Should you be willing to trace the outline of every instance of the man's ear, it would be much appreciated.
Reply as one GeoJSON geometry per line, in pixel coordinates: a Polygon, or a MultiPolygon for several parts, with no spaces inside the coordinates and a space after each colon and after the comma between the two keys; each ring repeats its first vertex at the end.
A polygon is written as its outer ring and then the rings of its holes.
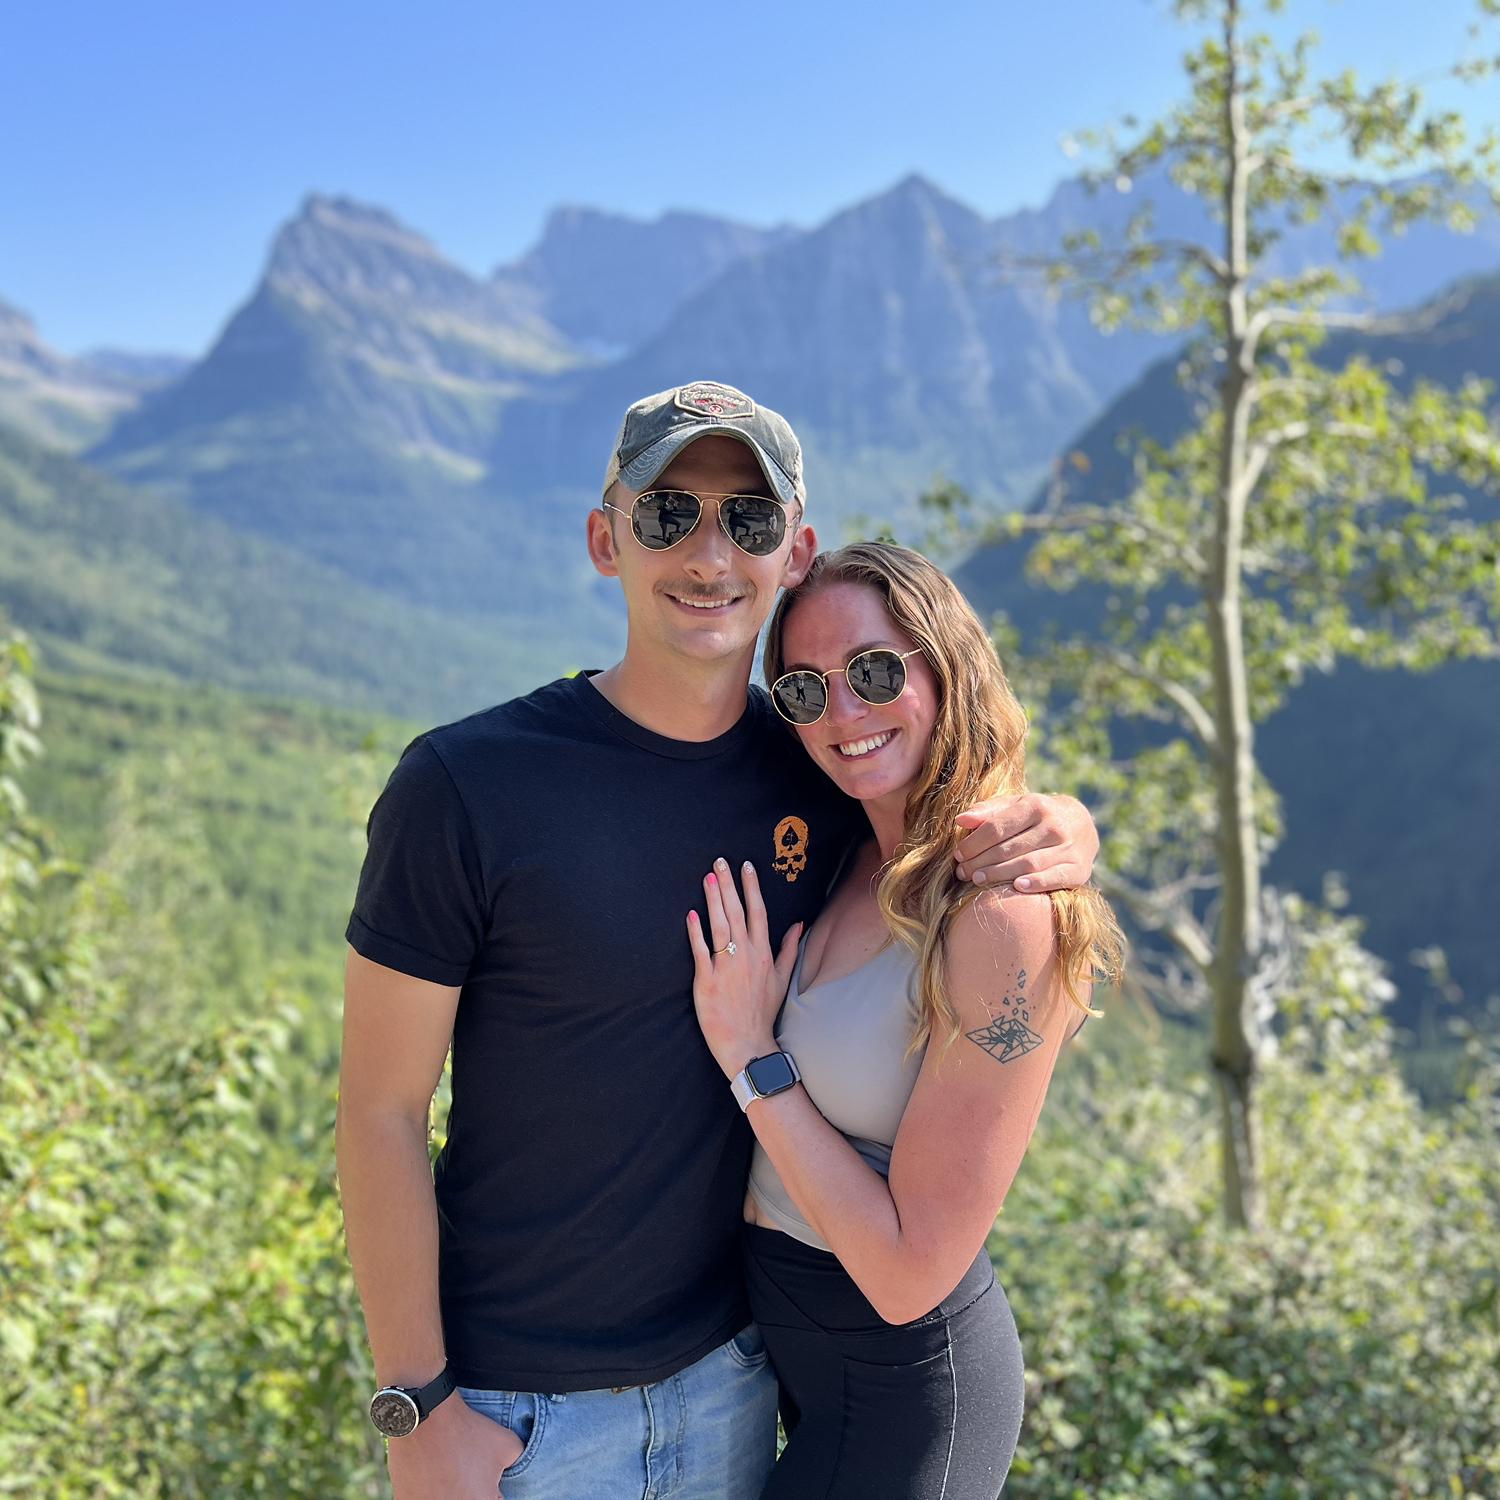
{"type": "Polygon", "coordinates": [[[587,546],[590,559],[597,571],[607,577],[616,577],[619,573],[610,514],[600,508],[593,508],[587,515],[587,546]]]}
{"type": "Polygon", "coordinates": [[[816,535],[812,527],[804,524],[799,524],[794,534],[794,539],[780,581],[780,588],[793,588],[806,576],[817,554],[818,546],[816,535]]]}

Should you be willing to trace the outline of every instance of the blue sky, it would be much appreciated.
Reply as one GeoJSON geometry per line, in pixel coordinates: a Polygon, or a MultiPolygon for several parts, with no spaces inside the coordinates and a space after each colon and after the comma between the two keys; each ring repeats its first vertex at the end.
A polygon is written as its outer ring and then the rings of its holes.
{"type": "MultiPolygon", "coordinates": [[[[1181,93],[1178,60],[1188,38],[1163,0],[937,0],[933,5],[767,0],[710,6],[567,3],[263,0],[244,6],[146,0],[131,5],[55,0],[7,7],[0,19],[0,297],[30,312],[48,341],[68,352],[99,345],[200,353],[256,281],[272,234],[309,190],[346,194],[387,207],[476,273],[525,251],[556,204],[584,204],[645,216],[690,207],[755,222],[811,224],[917,170],[988,215],[1040,203],[1072,165],[1058,146],[1063,135],[1129,111],[1149,117],[1181,93]]],[[[1473,0],[1291,0],[1286,28],[1320,30],[1325,61],[1369,75],[1433,69],[1462,50],[1473,0]]],[[[1456,95],[1476,121],[1500,122],[1500,89],[1456,95]]]]}

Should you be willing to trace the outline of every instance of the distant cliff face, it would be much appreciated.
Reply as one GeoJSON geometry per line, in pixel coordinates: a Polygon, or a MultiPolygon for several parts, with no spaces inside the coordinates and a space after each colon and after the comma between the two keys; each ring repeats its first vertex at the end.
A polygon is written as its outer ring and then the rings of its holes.
{"type": "Polygon", "coordinates": [[[315,465],[320,430],[332,452],[347,440],[398,459],[411,454],[461,466],[475,453],[501,405],[530,378],[566,369],[577,361],[567,341],[532,309],[446,262],[429,243],[385,213],[343,200],[313,197],[275,239],[264,276],[247,304],[234,315],[207,357],[172,388],[119,425],[99,451],[100,458],[125,471],[172,485],[196,465],[205,445],[216,451],[215,467],[263,461],[266,438],[289,422],[307,433],[301,460],[315,465]]]}
{"type": "Polygon", "coordinates": [[[708,375],[734,382],[788,415],[808,448],[811,491],[822,515],[906,508],[937,469],[1014,504],[1058,444],[1138,371],[1158,346],[1139,336],[1106,340],[1091,327],[1084,309],[1051,299],[1036,277],[1006,279],[1001,262],[1006,232],[916,176],[817,227],[736,261],[686,299],[642,345],[557,387],[536,391],[505,412],[489,465],[497,488],[587,485],[599,467],[599,454],[564,440],[566,434],[609,433],[624,404],[636,395],[708,375]]]}

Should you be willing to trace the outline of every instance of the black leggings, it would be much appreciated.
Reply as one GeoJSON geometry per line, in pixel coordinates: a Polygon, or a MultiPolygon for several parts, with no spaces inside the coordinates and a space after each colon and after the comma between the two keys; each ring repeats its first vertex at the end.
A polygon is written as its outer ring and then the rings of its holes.
{"type": "Polygon", "coordinates": [[[983,1251],[956,1289],[925,1317],[901,1326],[884,1323],[834,1256],[777,1231],[747,1224],[744,1243],[750,1302],[780,1381],[782,1421],[789,1439],[761,1500],[997,1500],[1017,1444],[1023,1409],[1023,1366],[1019,1337],[1007,1300],[983,1251]]]}

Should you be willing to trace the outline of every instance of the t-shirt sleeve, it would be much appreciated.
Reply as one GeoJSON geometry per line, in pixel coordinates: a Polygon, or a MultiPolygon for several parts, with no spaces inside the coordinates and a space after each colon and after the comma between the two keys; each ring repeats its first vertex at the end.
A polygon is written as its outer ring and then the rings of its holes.
{"type": "Polygon", "coordinates": [[[349,944],[366,959],[415,977],[444,985],[463,984],[486,931],[482,870],[471,822],[448,769],[425,738],[408,746],[372,810],[367,824],[368,846],[346,935],[349,944]]]}

